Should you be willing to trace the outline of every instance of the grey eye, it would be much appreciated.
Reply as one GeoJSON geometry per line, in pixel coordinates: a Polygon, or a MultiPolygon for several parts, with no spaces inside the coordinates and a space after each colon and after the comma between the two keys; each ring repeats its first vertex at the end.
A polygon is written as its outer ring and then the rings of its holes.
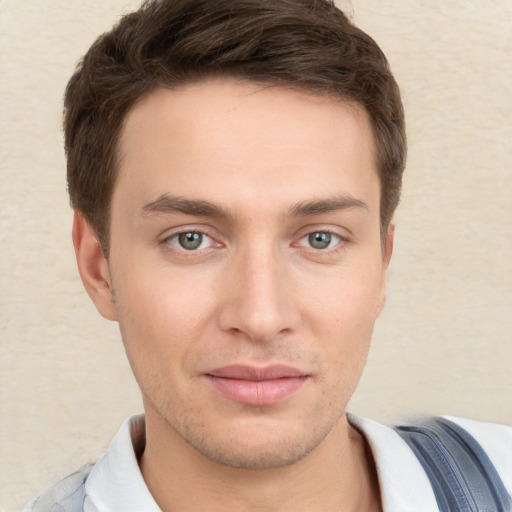
{"type": "Polygon", "coordinates": [[[331,243],[332,239],[331,233],[327,232],[316,232],[308,234],[308,241],[310,246],[316,249],[324,249],[329,247],[331,243]]]}
{"type": "Polygon", "coordinates": [[[203,242],[203,234],[198,232],[189,232],[187,233],[182,233],[177,236],[178,242],[181,247],[186,250],[191,251],[200,248],[203,242]]]}
{"type": "Polygon", "coordinates": [[[339,235],[328,231],[315,231],[317,232],[312,232],[305,235],[300,239],[299,245],[303,247],[310,248],[317,250],[321,250],[328,249],[332,248],[341,243],[342,239],[339,235]]]}
{"type": "Polygon", "coordinates": [[[216,246],[215,241],[207,234],[201,231],[182,231],[184,232],[179,232],[165,239],[165,242],[170,245],[174,246],[175,250],[193,252],[212,248],[216,246]]]}

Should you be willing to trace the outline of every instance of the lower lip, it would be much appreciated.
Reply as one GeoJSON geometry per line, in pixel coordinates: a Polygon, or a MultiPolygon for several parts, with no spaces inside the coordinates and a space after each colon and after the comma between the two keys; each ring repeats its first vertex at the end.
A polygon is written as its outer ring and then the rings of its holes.
{"type": "Polygon", "coordinates": [[[207,375],[206,376],[215,389],[228,398],[240,403],[256,406],[263,406],[275,404],[279,402],[299,389],[303,384],[307,377],[294,377],[273,379],[258,381],[224,378],[207,375]]]}

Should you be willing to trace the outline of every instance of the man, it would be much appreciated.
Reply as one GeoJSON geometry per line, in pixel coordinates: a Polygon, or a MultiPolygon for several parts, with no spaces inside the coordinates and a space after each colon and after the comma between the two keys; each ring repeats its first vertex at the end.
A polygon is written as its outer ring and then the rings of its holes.
{"type": "MultiPolygon", "coordinates": [[[[65,127],[69,190],[75,213],[73,236],[80,276],[101,315],[118,322],[128,358],[142,392],[145,416],[128,419],[101,460],[69,477],[27,506],[27,510],[193,511],[202,510],[436,511],[445,506],[418,457],[396,432],[372,421],[345,415],[345,408],[363,369],[375,321],[385,302],[385,278],[393,247],[393,213],[398,202],[406,149],[402,107],[397,86],[379,47],[327,0],[163,0],[148,2],[96,41],[71,79],[65,97],[65,127]]],[[[510,428],[454,420],[481,442],[496,473],[499,499],[507,506],[509,460],[502,454],[512,441],[510,428]]]]}

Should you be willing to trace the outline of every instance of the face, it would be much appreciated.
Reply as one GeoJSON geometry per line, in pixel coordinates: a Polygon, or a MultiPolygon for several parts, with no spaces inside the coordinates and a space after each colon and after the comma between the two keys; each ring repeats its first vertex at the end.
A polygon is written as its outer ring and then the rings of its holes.
{"type": "Polygon", "coordinates": [[[127,116],[120,143],[120,169],[111,204],[111,250],[108,268],[115,301],[111,308],[98,306],[104,315],[118,320],[130,362],[143,394],[148,424],[160,422],[198,452],[215,461],[235,467],[256,468],[285,466],[298,460],[323,443],[336,428],[363,369],[374,323],[384,301],[384,278],[392,242],[382,249],[379,222],[380,188],[370,124],[363,110],[341,101],[275,87],[265,88],[224,79],[191,85],[174,91],[160,89],[140,101],[127,116]]]}

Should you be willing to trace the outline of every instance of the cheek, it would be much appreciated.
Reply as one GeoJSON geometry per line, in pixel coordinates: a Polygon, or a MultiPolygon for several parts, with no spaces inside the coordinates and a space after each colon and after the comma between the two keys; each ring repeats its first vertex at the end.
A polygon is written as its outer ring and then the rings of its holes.
{"type": "Polygon", "coordinates": [[[145,275],[127,274],[117,281],[123,284],[121,288],[115,290],[116,306],[122,336],[129,358],[141,357],[147,365],[152,360],[157,365],[161,363],[166,365],[182,360],[197,347],[197,333],[203,330],[212,310],[209,294],[198,286],[198,282],[167,275],[163,272],[149,273],[145,275]]]}
{"type": "Polygon", "coordinates": [[[313,335],[318,341],[321,350],[325,355],[324,362],[340,375],[349,377],[362,370],[367,354],[375,322],[379,309],[381,285],[381,279],[377,266],[364,272],[353,272],[341,273],[324,280],[324,285],[320,287],[313,287],[307,297],[307,303],[302,304],[303,314],[313,330],[313,335]]]}
{"type": "Polygon", "coordinates": [[[314,312],[320,325],[329,326],[341,333],[348,330],[356,331],[365,329],[365,327],[372,326],[378,313],[378,306],[381,300],[382,276],[377,266],[357,271],[338,269],[316,282],[314,286],[306,286],[308,293],[304,294],[307,302],[303,306],[306,315],[308,311],[314,312]]]}

